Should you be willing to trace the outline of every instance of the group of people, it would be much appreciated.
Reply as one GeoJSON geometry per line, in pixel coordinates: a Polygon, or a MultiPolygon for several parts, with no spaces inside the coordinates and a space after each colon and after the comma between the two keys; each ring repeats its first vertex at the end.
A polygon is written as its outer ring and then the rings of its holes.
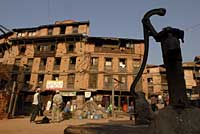
{"type": "MultiPolygon", "coordinates": [[[[59,122],[63,120],[62,114],[61,113],[63,109],[63,112],[68,113],[71,111],[71,106],[69,100],[66,104],[64,108],[63,107],[63,100],[62,96],[59,91],[60,90],[56,90],[55,94],[52,99],[50,105],[48,109],[51,107],[51,122],[59,122]]],[[[40,96],[41,91],[42,91],[40,87],[36,87],[35,93],[33,97],[32,108],[32,112],[30,120],[30,122],[35,122],[36,116],[39,115],[40,111],[42,111],[42,105],[41,94],[40,96]]],[[[156,111],[157,109],[157,105],[156,107],[157,101],[157,100],[155,96],[152,96],[151,99],[151,105],[152,111],[156,111]]],[[[132,101],[131,103],[127,110],[128,110],[129,113],[133,113],[134,111],[134,105],[132,101]]],[[[112,107],[111,103],[108,107],[107,111],[110,113],[112,112],[112,107]]],[[[132,119],[132,117],[129,118],[132,119]]]]}
{"type": "MultiPolygon", "coordinates": [[[[59,91],[60,90],[56,90],[56,92],[54,96],[53,95],[52,103],[53,101],[52,106],[52,111],[51,122],[58,122],[62,121],[62,117],[61,113],[62,109],[63,99],[59,91]]],[[[30,122],[35,122],[36,116],[38,115],[42,108],[42,104],[41,97],[40,92],[41,94],[41,89],[40,87],[36,87],[36,92],[33,97],[32,108],[32,112],[30,120],[30,122]]]]}

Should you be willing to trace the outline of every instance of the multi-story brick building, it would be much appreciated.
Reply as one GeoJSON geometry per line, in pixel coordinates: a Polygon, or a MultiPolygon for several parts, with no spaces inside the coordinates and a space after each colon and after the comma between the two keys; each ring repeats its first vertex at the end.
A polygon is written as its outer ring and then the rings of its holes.
{"type": "MultiPolygon", "coordinates": [[[[23,104],[28,103],[30,104],[30,95],[37,85],[40,85],[44,91],[59,89],[63,95],[65,100],[71,100],[74,105],[82,106],[78,104],[83,104],[85,98],[93,96],[95,100],[101,102],[104,98],[111,99],[111,91],[115,89],[115,104],[119,106],[122,100],[128,100],[129,90],[131,84],[137,72],[143,58],[144,46],[143,40],[137,39],[98,37],[93,37],[89,36],[89,22],[78,22],[70,20],[59,21],[51,25],[43,25],[38,27],[13,29],[13,31],[0,36],[0,46],[4,49],[1,53],[0,61],[2,65],[8,67],[2,72],[7,72],[11,81],[17,81],[17,89],[22,94],[19,98],[23,104]],[[7,45],[7,49],[3,47],[7,45]]],[[[141,81],[139,85],[141,91],[141,81]]]]}
{"type": "Polygon", "coordinates": [[[146,75],[146,83],[148,90],[148,96],[150,96],[154,94],[159,95],[161,94],[162,95],[168,92],[167,82],[166,77],[166,70],[163,66],[155,65],[147,65],[146,68],[146,73],[143,75],[146,75]]]}
{"type": "MultiPolygon", "coordinates": [[[[144,75],[143,78],[146,78],[146,83],[148,86],[148,92],[149,96],[153,94],[160,95],[166,95],[168,91],[168,89],[166,77],[166,70],[164,66],[162,65],[147,65],[146,68],[146,73],[142,74],[144,75]]],[[[195,57],[195,60],[191,62],[185,62],[183,63],[184,75],[188,97],[191,97],[191,100],[193,96],[197,96],[196,91],[194,91],[194,88],[198,88],[196,87],[200,86],[200,66],[199,62],[198,57],[195,57]]],[[[200,100],[200,95],[198,95],[199,97],[200,100]]]]}

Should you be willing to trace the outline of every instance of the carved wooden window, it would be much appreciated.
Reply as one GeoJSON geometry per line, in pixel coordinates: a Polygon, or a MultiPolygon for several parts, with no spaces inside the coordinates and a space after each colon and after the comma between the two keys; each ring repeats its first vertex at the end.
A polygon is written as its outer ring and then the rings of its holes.
{"type": "Polygon", "coordinates": [[[24,74],[24,83],[29,84],[31,76],[31,74],[29,72],[28,74],[24,74]]]}
{"type": "Polygon", "coordinates": [[[70,88],[74,88],[75,76],[75,74],[68,74],[67,83],[67,87],[70,88]]]}
{"type": "Polygon", "coordinates": [[[78,33],[78,26],[73,26],[73,30],[72,33],[78,33]]]}
{"type": "Polygon", "coordinates": [[[28,32],[28,35],[29,37],[37,35],[36,34],[36,32],[34,31],[30,32],[28,32]]]}
{"type": "Polygon", "coordinates": [[[55,51],[56,49],[56,42],[52,42],[50,45],[50,51],[55,51]]]}
{"type": "Polygon", "coordinates": [[[74,70],[76,65],[76,57],[70,57],[69,66],[69,70],[74,70]]]}
{"type": "Polygon", "coordinates": [[[49,28],[48,31],[48,35],[53,35],[53,28],[49,28]]]}
{"type": "Polygon", "coordinates": [[[38,74],[38,83],[42,83],[44,79],[44,74],[38,74]]]}
{"type": "Polygon", "coordinates": [[[33,63],[33,58],[28,58],[27,64],[22,65],[24,66],[24,72],[26,73],[30,73],[32,69],[33,63]]]}
{"type": "Polygon", "coordinates": [[[19,32],[18,34],[17,32],[17,37],[25,37],[26,35],[26,33],[24,32],[19,32]]]}
{"type": "Polygon", "coordinates": [[[126,59],[122,58],[120,59],[119,60],[119,72],[123,72],[126,71],[127,66],[126,63],[126,59]]]}
{"type": "Polygon", "coordinates": [[[67,47],[68,53],[73,52],[74,52],[75,47],[75,43],[69,43],[67,47]]]}
{"type": "Polygon", "coordinates": [[[112,70],[112,58],[105,58],[105,66],[104,64],[105,70],[112,70]]]}
{"type": "Polygon", "coordinates": [[[153,82],[153,78],[147,78],[147,80],[148,84],[152,84],[153,82]]]}
{"type": "Polygon", "coordinates": [[[36,47],[36,52],[55,52],[56,48],[56,42],[47,42],[45,43],[38,43],[36,47]]]}
{"type": "Polygon", "coordinates": [[[98,63],[99,65],[98,61],[99,63],[99,58],[97,57],[93,57],[91,58],[90,69],[91,69],[97,70],[98,68],[98,63]]]}
{"type": "Polygon", "coordinates": [[[61,26],[60,29],[60,34],[65,34],[66,26],[61,26]]]}
{"type": "Polygon", "coordinates": [[[138,72],[141,64],[141,60],[139,59],[133,59],[132,68],[133,66],[133,72],[135,76],[138,72]]]}
{"type": "Polygon", "coordinates": [[[61,57],[56,57],[54,63],[54,70],[59,70],[61,62],[61,57]]]}
{"type": "Polygon", "coordinates": [[[118,84],[118,88],[121,90],[127,90],[127,76],[125,75],[119,75],[119,81],[121,81],[116,84],[118,84]]]}
{"type": "Polygon", "coordinates": [[[94,88],[92,89],[97,88],[98,76],[98,74],[90,74],[89,77],[89,88],[94,88]]]}
{"type": "Polygon", "coordinates": [[[104,88],[107,89],[112,89],[113,87],[113,76],[111,75],[104,75],[104,88]]]}
{"type": "Polygon", "coordinates": [[[47,58],[41,58],[39,69],[41,70],[45,70],[46,65],[47,61],[47,58]]]}
{"type": "Polygon", "coordinates": [[[19,48],[19,55],[24,55],[26,50],[26,46],[24,45],[20,45],[19,48]]]}
{"type": "Polygon", "coordinates": [[[59,80],[59,74],[53,74],[52,76],[52,80],[59,80]]]}

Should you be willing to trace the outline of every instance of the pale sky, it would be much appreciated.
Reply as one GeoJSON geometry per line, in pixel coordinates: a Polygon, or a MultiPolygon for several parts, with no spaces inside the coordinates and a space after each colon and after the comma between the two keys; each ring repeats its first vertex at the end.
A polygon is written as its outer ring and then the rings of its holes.
{"type": "MultiPolygon", "coordinates": [[[[151,9],[158,8],[166,8],[167,12],[165,16],[162,17],[158,16],[152,17],[151,19],[154,26],[158,32],[164,27],[169,26],[181,29],[185,31],[185,43],[181,45],[182,49],[182,53],[184,62],[189,61],[193,61],[194,57],[200,54],[200,45],[199,41],[200,37],[200,0],[1,0],[0,7],[0,24],[6,27],[11,29],[18,28],[25,28],[32,27],[49,24],[53,24],[57,21],[61,21],[63,20],[70,19],[78,21],[90,21],[90,36],[107,37],[132,38],[130,39],[143,39],[143,30],[141,20],[144,14],[151,9]]],[[[161,64],[163,63],[161,55],[161,51],[159,43],[156,43],[152,38],[150,41],[150,47],[148,61],[149,64],[161,64]]]]}

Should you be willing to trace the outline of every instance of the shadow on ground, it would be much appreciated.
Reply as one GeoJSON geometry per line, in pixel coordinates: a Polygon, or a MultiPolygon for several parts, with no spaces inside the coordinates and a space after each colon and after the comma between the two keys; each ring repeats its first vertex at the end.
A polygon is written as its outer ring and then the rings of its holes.
{"type": "Polygon", "coordinates": [[[64,129],[64,134],[124,134],[122,133],[131,134],[149,134],[149,129],[150,129],[148,125],[134,125],[133,121],[109,121],[108,123],[102,124],[94,124],[96,123],[74,126],[70,126],[64,129]]]}

